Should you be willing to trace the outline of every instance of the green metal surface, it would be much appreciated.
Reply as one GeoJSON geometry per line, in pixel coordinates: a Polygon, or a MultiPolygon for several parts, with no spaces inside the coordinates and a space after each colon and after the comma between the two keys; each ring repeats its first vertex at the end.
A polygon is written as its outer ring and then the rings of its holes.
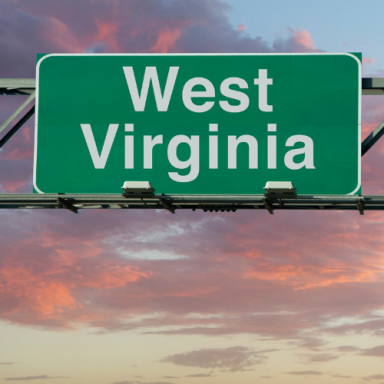
{"type": "MultiPolygon", "coordinates": [[[[299,194],[360,194],[360,123],[361,65],[355,56],[349,54],[201,55],[99,55],[51,54],[43,56],[37,64],[37,87],[34,186],[35,192],[48,193],[121,193],[121,187],[125,181],[149,181],[158,194],[218,194],[235,195],[262,194],[266,181],[292,181],[299,194]],[[167,111],[158,111],[152,85],[150,84],[144,111],[135,111],[123,67],[132,67],[140,94],[146,67],[156,67],[162,94],[171,67],[179,67],[167,111]],[[214,101],[212,108],[205,112],[194,112],[186,107],[182,96],[185,85],[191,78],[206,78],[214,87],[215,97],[195,97],[190,100],[196,105],[214,101]],[[289,168],[285,160],[286,153],[308,145],[298,140],[293,146],[286,146],[288,138],[297,135],[308,137],[313,143],[313,167],[289,168]],[[81,124],[89,124],[98,153],[101,154],[110,124],[119,124],[103,169],[96,169],[81,124]],[[223,96],[220,85],[227,78],[239,78],[246,82],[247,88],[232,84],[230,88],[248,96],[249,106],[242,112],[224,111],[219,101],[226,101],[233,106],[239,105],[240,101],[223,96]],[[257,142],[257,153],[251,150],[251,157],[257,160],[257,168],[250,169],[248,143],[240,143],[237,148],[237,169],[228,169],[228,136],[253,136],[257,142]],[[179,135],[198,138],[198,150],[183,142],[176,147],[177,159],[187,161],[191,156],[194,164],[183,169],[176,168],[168,156],[170,140],[179,135]],[[154,136],[162,135],[163,144],[154,145],[152,169],[144,169],[144,136],[154,136]],[[274,84],[266,86],[267,96],[266,103],[273,111],[265,111],[259,97],[259,86],[254,84],[263,68],[274,84]],[[209,167],[209,136],[217,136],[218,153],[217,170],[209,167]],[[129,135],[134,137],[133,169],[125,168],[126,139],[129,135]],[[276,136],[276,169],[268,168],[268,151],[268,137],[276,136]],[[179,182],[170,177],[175,173],[182,176],[197,174],[193,180],[179,182]],[[134,132],[125,132],[125,124],[134,124],[134,132]],[[217,124],[218,132],[209,132],[209,124],[217,124]],[[268,124],[276,124],[276,132],[268,132],[268,124]]],[[[307,153],[291,156],[295,164],[311,164],[307,153]]],[[[196,85],[192,91],[204,91],[203,85],[196,85]]]]}

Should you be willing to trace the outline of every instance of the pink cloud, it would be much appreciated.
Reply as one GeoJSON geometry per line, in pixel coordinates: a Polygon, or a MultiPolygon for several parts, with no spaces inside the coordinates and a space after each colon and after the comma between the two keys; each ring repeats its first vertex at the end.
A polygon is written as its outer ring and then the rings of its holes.
{"type": "Polygon", "coordinates": [[[301,45],[309,50],[314,50],[316,49],[312,38],[311,37],[310,33],[306,30],[301,30],[303,29],[299,28],[296,30],[289,28],[290,33],[291,32],[294,41],[301,45]]]}
{"type": "MultiPolygon", "coordinates": [[[[41,252],[40,261],[29,267],[23,266],[21,254],[13,252],[14,258],[4,259],[0,272],[0,302],[3,302],[1,316],[20,323],[37,322],[55,323],[65,326],[69,325],[66,318],[70,312],[75,312],[68,317],[78,317],[78,321],[85,322],[91,319],[89,311],[85,310],[77,314],[78,310],[84,308],[80,298],[76,297],[80,291],[107,290],[123,287],[149,275],[125,263],[98,259],[101,249],[93,245],[92,241],[83,242],[73,239],[71,247],[65,246],[66,241],[57,241],[46,235],[37,241],[27,241],[23,244],[19,244],[20,252],[26,252],[31,247],[41,252]]],[[[34,256],[39,258],[38,253],[34,256]]]]}
{"type": "Polygon", "coordinates": [[[177,40],[181,35],[182,31],[181,30],[177,28],[172,30],[167,27],[160,31],[159,32],[156,43],[155,44],[150,50],[152,52],[163,53],[167,53],[174,50],[174,46],[177,40]]]}
{"type": "Polygon", "coordinates": [[[3,155],[1,156],[3,159],[12,160],[19,160],[31,158],[33,157],[33,152],[32,150],[28,151],[26,151],[20,148],[14,148],[3,155]]]}
{"type": "Polygon", "coordinates": [[[102,21],[96,20],[97,29],[97,33],[91,38],[87,45],[95,43],[93,42],[104,42],[107,44],[111,51],[116,52],[121,52],[121,46],[117,39],[116,34],[119,29],[117,23],[112,22],[102,21]]]}
{"type": "MultiPolygon", "coordinates": [[[[326,218],[316,221],[317,234],[307,227],[304,238],[298,228],[286,227],[292,216],[279,211],[279,223],[272,217],[245,212],[232,216],[179,212],[176,217],[154,212],[129,212],[131,219],[127,223],[124,212],[83,212],[78,216],[59,212],[45,213],[35,215],[35,226],[25,228],[24,240],[16,248],[12,246],[13,233],[3,244],[3,254],[9,256],[4,260],[2,281],[6,282],[0,295],[4,301],[2,318],[18,323],[51,326],[75,327],[80,322],[110,331],[121,329],[137,329],[147,333],[148,328],[162,333],[214,335],[248,333],[272,337],[302,340],[314,326],[321,330],[324,312],[335,318],[358,313],[367,314],[379,306],[382,300],[377,290],[384,282],[377,276],[371,280],[362,280],[358,271],[365,269],[374,276],[381,251],[376,246],[365,252],[362,245],[377,240],[377,233],[370,233],[369,219],[361,228],[360,216],[353,214],[344,222],[343,214],[335,212],[331,221],[326,218]],[[143,248],[176,254],[183,253],[187,258],[175,260],[146,260],[122,258],[119,249],[134,254],[143,248]],[[244,279],[244,272],[250,269],[263,271],[263,258],[270,266],[264,270],[266,275],[280,274],[279,264],[283,262],[295,273],[284,279],[278,277],[265,279],[262,275],[244,279]],[[315,284],[309,289],[296,289],[314,279],[329,281],[329,273],[334,275],[332,284],[315,284]],[[343,236],[348,227],[351,232],[363,232],[358,236],[349,236],[347,241],[339,240],[339,235],[343,236]],[[279,242],[267,230],[271,225],[284,236],[279,242]],[[33,248],[33,263],[25,266],[24,255],[33,248]],[[288,310],[291,314],[271,314],[270,301],[274,301],[274,311],[288,310]],[[302,251],[287,255],[283,250],[294,246],[302,251]],[[365,299],[357,302],[353,299],[355,290],[365,299]],[[335,232],[334,240],[324,241],[328,232],[335,232]],[[260,258],[248,258],[256,251],[260,254],[260,258]],[[146,313],[144,320],[135,317],[146,313]],[[198,224],[191,234],[190,227],[198,224]],[[173,325],[174,331],[166,330],[173,325]],[[128,224],[133,219],[135,226],[128,224]],[[254,295],[261,290],[263,295],[254,295]],[[306,322],[299,321],[305,316],[306,322]],[[220,242],[211,240],[221,238],[220,242]]],[[[368,324],[363,324],[355,333],[374,329],[368,324]]],[[[300,224],[307,215],[302,212],[293,223],[300,224]]]]}
{"type": "MultiPolygon", "coordinates": [[[[0,273],[2,282],[0,286],[0,293],[2,297],[8,297],[13,296],[14,300],[23,303],[24,308],[44,315],[51,315],[57,312],[62,312],[64,308],[73,309],[79,307],[75,300],[70,294],[67,286],[60,282],[49,281],[40,276],[35,276],[31,270],[19,265],[4,265],[0,273]]],[[[16,314],[20,309],[13,307],[3,312],[3,316],[6,317],[16,314]]]]}
{"type": "Polygon", "coordinates": [[[239,23],[236,30],[240,32],[242,32],[246,30],[246,26],[244,24],[240,23],[240,25],[239,23]]]}
{"type": "Polygon", "coordinates": [[[363,57],[363,65],[374,65],[376,60],[375,58],[369,57],[363,57]]]}
{"type": "Polygon", "coordinates": [[[55,17],[51,16],[45,16],[47,17],[42,17],[39,23],[42,27],[41,31],[43,40],[44,38],[50,43],[57,47],[59,51],[78,53],[82,52],[84,48],[77,38],[73,33],[70,27],[64,22],[55,17]]]}
{"type": "Polygon", "coordinates": [[[10,181],[5,181],[2,186],[5,191],[9,192],[14,193],[19,191],[25,187],[28,181],[29,180],[14,180],[10,181]]]}
{"type": "Polygon", "coordinates": [[[283,38],[276,39],[273,43],[273,47],[276,51],[287,52],[321,52],[321,50],[317,49],[312,38],[310,34],[307,30],[303,30],[299,28],[295,30],[291,28],[287,28],[288,38],[283,39],[283,38]]]}
{"type": "MultiPolygon", "coordinates": [[[[28,123],[19,131],[5,144],[0,153],[0,158],[2,165],[0,169],[0,188],[3,193],[12,193],[31,192],[31,177],[33,153],[33,142],[31,138],[31,130],[30,122],[26,122],[28,123]]],[[[10,108],[16,108],[17,103],[10,108]]],[[[20,97],[16,97],[17,100],[20,97]]]]}

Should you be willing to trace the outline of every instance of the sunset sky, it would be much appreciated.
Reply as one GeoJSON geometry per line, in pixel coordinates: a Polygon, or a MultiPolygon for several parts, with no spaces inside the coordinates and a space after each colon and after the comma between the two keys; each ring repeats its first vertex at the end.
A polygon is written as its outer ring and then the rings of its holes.
{"type": "MultiPolygon", "coordinates": [[[[209,384],[384,383],[384,213],[371,211],[360,217],[358,211],[299,212],[277,211],[272,217],[266,210],[223,213],[148,211],[133,210],[83,211],[78,215],[66,210],[1,210],[0,219],[0,382],[19,382],[79,384],[209,384]]],[[[0,0],[0,78],[35,78],[36,53],[151,53],[342,52],[363,52],[363,76],[384,77],[383,1],[327,0],[103,0],[0,0]]],[[[0,193],[32,193],[34,119],[30,120],[0,151],[0,193]]],[[[364,156],[362,163],[362,194],[384,194],[384,138],[364,156]]],[[[362,96],[363,140],[384,118],[384,96],[362,96]]],[[[26,97],[20,96],[0,96],[0,119],[2,123],[26,97]]]]}

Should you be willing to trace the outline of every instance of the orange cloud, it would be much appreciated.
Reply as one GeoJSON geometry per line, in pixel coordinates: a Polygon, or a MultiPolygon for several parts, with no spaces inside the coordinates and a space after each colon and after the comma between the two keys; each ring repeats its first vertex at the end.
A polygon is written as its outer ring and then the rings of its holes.
{"type": "Polygon", "coordinates": [[[24,137],[25,142],[30,142],[31,140],[31,134],[30,130],[31,131],[30,127],[25,126],[23,130],[22,129],[22,133],[24,137]]]}
{"type": "Polygon", "coordinates": [[[14,180],[10,181],[6,181],[2,184],[4,189],[8,191],[13,193],[16,192],[21,189],[27,184],[28,180],[14,180]]]}
{"type": "Polygon", "coordinates": [[[140,278],[149,276],[149,274],[147,273],[140,272],[138,268],[134,268],[126,266],[124,267],[116,265],[117,266],[111,266],[101,265],[94,271],[92,275],[87,277],[81,274],[76,276],[76,280],[75,284],[77,287],[80,286],[97,289],[111,289],[120,287],[124,287],[128,283],[137,282],[140,278]]]}
{"type": "Polygon", "coordinates": [[[6,317],[22,311],[31,311],[45,316],[63,312],[64,308],[74,309],[82,306],[71,296],[68,288],[62,282],[56,281],[48,281],[41,276],[35,275],[32,270],[19,265],[15,266],[9,265],[5,265],[0,271],[0,295],[16,302],[19,305],[14,305],[2,315],[6,317]]]}
{"type": "Polygon", "coordinates": [[[23,148],[15,148],[12,150],[7,152],[2,155],[2,158],[8,160],[19,160],[31,158],[33,157],[33,150],[27,150],[27,151],[23,148]]]}
{"type": "Polygon", "coordinates": [[[169,27],[165,27],[163,30],[159,31],[157,39],[155,45],[148,51],[159,53],[166,53],[170,51],[170,50],[174,45],[176,41],[181,35],[181,29],[177,28],[171,29],[169,27]]]}
{"type": "Polygon", "coordinates": [[[363,58],[362,61],[363,65],[374,65],[375,61],[376,61],[375,58],[363,58]]]}
{"type": "Polygon", "coordinates": [[[362,123],[362,141],[376,128],[378,124],[374,123],[362,123]]]}
{"type": "Polygon", "coordinates": [[[46,323],[53,320],[66,327],[73,322],[86,322],[99,319],[100,315],[95,312],[91,313],[85,310],[81,299],[77,297],[78,292],[88,292],[120,288],[149,276],[137,267],[128,265],[124,262],[112,261],[102,257],[103,249],[96,246],[94,241],[90,240],[83,241],[79,238],[59,237],[45,234],[39,239],[28,239],[19,243],[17,249],[11,249],[7,251],[9,258],[2,265],[0,269],[0,311],[2,318],[9,319],[21,323],[46,323]],[[31,249],[35,261],[28,266],[19,261],[14,261],[19,259],[18,252],[24,252],[31,249]],[[39,249],[40,254],[36,254],[36,249],[39,249]]]}
{"type": "Polygon", "coordinates": [[[380,280],[382,272],[382,268],[371,267],[367,266],[353,267],[339,263],[325,267],[311,266],[296,266],[292,265],[278,266],[271,264],[264,263],[256,270],[249,271],[244,274],[244,278],[254,278],[272,281],[279,284],[283,284],[292,285],[295,290],[300,289],[304,289],[326,287],[336,284],[346,283],[371,282],[380,280]]]}
{"type": "Polygon", "coordinates": [[[107,43],[110,50],[114,52],[120,52],[121,48],[116,38],[116,32],[118,31],[119,27],[118,23],[114,21],[115,22],[108,22],[104,21],[96,20],[97,32],[92,38],[92,43],[98,42],[102,42],[107,43]]]}
{"type": "Polygon", "coordinates": [[[84,48],[77,37],[73,33],[66,23],[53,16],[45,17],[47,22],[43,31],[44,38],[53,43],[61,50],[65,52],[77,53],[81,53],[84,48]]]}
{"type": "Polygon", "coordinates": [[[238,24],[238,25],[236,30],[240,32],[241,32],[245,30],[246,30],[246,26],[242,23],[238,24]]]}

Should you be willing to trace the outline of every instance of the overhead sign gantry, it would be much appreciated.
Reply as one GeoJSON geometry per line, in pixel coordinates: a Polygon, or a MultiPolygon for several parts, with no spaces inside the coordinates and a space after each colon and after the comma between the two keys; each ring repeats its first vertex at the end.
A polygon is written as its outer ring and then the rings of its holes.
{"type": "MultiPolygon", "coordinates": [[[[154,209],[165,208],[173,213],[178,209],[200,209],[207,212],[246,209],[264,209],[272,213],[277,209],[359,210],[361,215],[366,210],[384,209],[384,196],[360,196],[360,158],[383,134],[383,123],[360,145],[360,94],[384,94],[384,79],[361,78],[360,58],[353,54],[135,55],[54,55],[40,56],[38,64],[36,116],[35,191],[34,195],[0,195],[0,208],[65,208],[75,212],[82,208],[154,209]]],[[[0,127],[0,132],[31,103],[35,95],[35,79],[0,79],[0,93],[7,95],[23,94],[30,95],[20,108],[0,127]]],[[[35,111],[33,106],[0,140],[1,148],[35,111]]]]}

